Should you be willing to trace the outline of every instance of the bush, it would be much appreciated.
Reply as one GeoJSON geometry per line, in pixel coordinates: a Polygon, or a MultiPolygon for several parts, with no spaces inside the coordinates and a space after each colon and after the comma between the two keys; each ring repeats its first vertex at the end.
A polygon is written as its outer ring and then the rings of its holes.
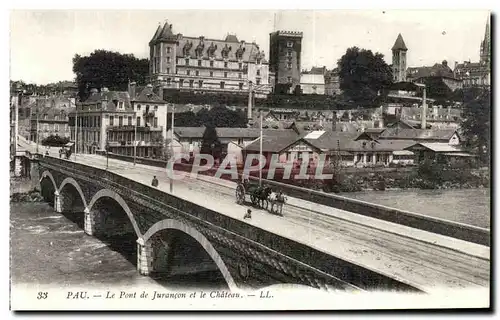
{"type": "Polygon", "coordinates": [[[42,140],[42,145],[47,146],[58,147],[62,147],[67,144],[70,140],[68,137],[61,137],[58,135],[51,135],[46,138],[42,140]]]}

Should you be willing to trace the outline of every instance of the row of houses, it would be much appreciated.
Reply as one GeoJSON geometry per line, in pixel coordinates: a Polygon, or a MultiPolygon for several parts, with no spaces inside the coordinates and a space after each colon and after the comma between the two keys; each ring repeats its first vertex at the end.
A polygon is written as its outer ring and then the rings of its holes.
{"type": "MultiPolygon", "coordinates": [[[[273,157],[279,159],[279,163],[284,165],[291,163],[299,164],[306,159],[312,167],[318,165],[320,160],[320,155],[324,155],[327,162],[333,157],[339,158],[343,166],[365,167],[370,166],[388,166],[392,164],[412,164],[426,157],[444,156],[448,158],[465,157],[471,157],[460,146],[460,138],[458,132],[452,129],[442,129],[436,130],[407,128],[397,125],[389,128],[375,128],[361,132],[341,132],[329,130],[319,130],[308,132],[302,132],[294,128],[288,129],[264,129],[262,137],[262,153],[269,164],[273,157]]],[[[223,147],[223,156],[227,155],[235,158],[238,163],[244,163],[247,155],[260,153],[260,130],[253,128],[216,128],[217,135],[223,147]]],[[[179,127],[174,129],[174,151],[178,153],[189,154],[193,156],[200,152],[205,127],[179,127]]]]}

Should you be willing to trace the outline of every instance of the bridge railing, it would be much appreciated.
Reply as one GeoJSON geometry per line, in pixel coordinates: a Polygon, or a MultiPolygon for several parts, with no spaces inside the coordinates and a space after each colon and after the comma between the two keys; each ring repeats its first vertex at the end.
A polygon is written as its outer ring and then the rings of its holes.
{"type": "MultiPolygon", "coordinates": [[[[169,211],[174,212],[193,224],[203,225],[208,228],[217,228],[218,232],[229,238],[242,237],[247,240],[247,245],[253,250],[273,250],[273,255],[282,255],[288,259],[292,259],[301,265],[312,267],[327,278],[340,280],[364,289],[372,288],[411,291],[420,291],[422,290],[406,283],[356,264],[336,257],[317,248],[293,240],[249,224],[245,222],[225,215],[197,204],[185,200],[145,184],[127,178],[104,169],[89,166],[58,158],[48,156],[40,159],[42,165],[46,163],[55,167],[59,170],[64,170],[85,176],[97,182],[106,184],[107,188],[117,187],[122,195],[126,193],[134,193],[149,202],[153,202],[169,211]]],[[[147,219],[142,214],[135,219],[147,219]]],[[[158,221],[148,221],[150,226],[158,221]]]]}
{"type": "MultiPolygon", "coordinates": [[[[387,221],[418,229],[451,237],[487,246],[490,245],[491,237],[490,230],[434,217],[398,209],[332,194],[275,181],[263,179],[264,183],[279,188],[286,194],[290,196],[362,215],[387,221]]],[[[136,158],[137,162],[147,165],[162,167],[166,165],[165,161],[152,159],[136,158]]],[[[110,157],[126,161],[133,161],[133,157],[118,155],[113,155],[110,157]]],[[[179,164],[173,168],[185,171],[190,165],[179,164]]],[[[215,170],[211,170],[199,173],[214,176],[215,170]]],[[[250,176],[251,181],[259,179],[254,176],[250,176]]],[[[241,181],[241,175],[238,180],[241,181]]]]}

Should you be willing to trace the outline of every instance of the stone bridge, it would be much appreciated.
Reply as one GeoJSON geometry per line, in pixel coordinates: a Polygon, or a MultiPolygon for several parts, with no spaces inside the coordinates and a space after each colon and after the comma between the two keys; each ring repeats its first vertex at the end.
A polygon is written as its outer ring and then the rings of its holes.
{"type": "Polygon", "coordinates": [[[84,213],[81,223],[87,235],[101,236],[131,235],[136,238],[137,268],[142,275],[170,274],[193,268],[200,270],[219,270],[229,289],[257,289],[279,284],[294,284],[329,290],[360,290],[381,289],[419,291],[413,287],[397,280],[327,254],[303,244],[267,231],[154,188],[102,169],[47,156],[39,159],[38,168],[42,193],[47,202],[53,204],[55,211],[71,215],[84,213]]]}

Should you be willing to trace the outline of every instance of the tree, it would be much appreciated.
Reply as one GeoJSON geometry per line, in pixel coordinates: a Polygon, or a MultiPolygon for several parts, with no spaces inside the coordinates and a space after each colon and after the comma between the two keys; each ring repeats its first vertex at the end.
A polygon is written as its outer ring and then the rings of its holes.
{"type": "Polygon", "coordinates": [[[462,135],[465,141],[465,146],[476,153],[477,153],[480,159],[484,163],[489,163],[490,146],[491,136],[490,130],[491,98],[491,94],[489,89],[475,88],[464,90],[464,103],[462,115],[461,129],[462,135]]]}
{"type": "Polygon", "coordinates": [[[222,146],[218,138],[217,133],[214,126],[207,126],[207,127],[203,135],[201,148],[200,151],[201,154],[210,154],[216,159],[220,158],[222,153],[222,146]]]}
{"type": "Polygon", "coordinates": [[[223,106],[216,106],[207,111],[206,109],[200,110],[197,115],[199,125],[204,125],[208,127],[226,127],[241,128],[246,127],[247,121],[246,115],[241,111],[236,110],[236,111],[231,110],[223,106]]]}
{"type": "Polygon", "coordinates": [[[78,88],[78,95],[82,101],[87,98],[91,88],[99,88],[106,87],[111,90],[118,90],[122,91],[127,90],[129,81],[134,81],[140,84],[145,84],[149,71],[149,63],[148,59],[139,59],[130,54],[124,54],[103,50],[96,50],[88,56],[81,56],[76,54],[73,59],[73,71],[76,75],[76,80],[78,88]]]}
{"type": "Polygon", "coordinates": [[[58,135],[51,135],[42,140],[42,145],[46,146],[61,147],[65,145],[70,141],[68,137],[62,137],[58,135]]]}
{"type": "Polygon", "coordinates": [[[356,46],[348,49],[338,62],[339,75],[340,79],[340,87],[343,91],[344,99],[361,106],[370,107],[380,99],[379,94],[383,95],[385,91],[384,89],[388,87],[392,84],[392,73],[391,69],[385,62],[381,53],[374,53],[370,50],[360,49],[356,46]]]}

